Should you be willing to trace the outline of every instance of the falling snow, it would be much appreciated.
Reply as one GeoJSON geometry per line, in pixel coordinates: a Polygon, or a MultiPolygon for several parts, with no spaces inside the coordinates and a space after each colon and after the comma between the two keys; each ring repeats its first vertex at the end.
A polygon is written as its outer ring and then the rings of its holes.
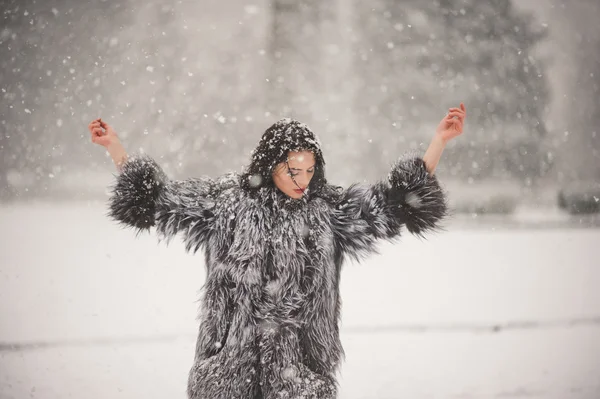
{"type": "MultiPolygon", "coordinates": [[[[313,291],[328,299],[311,275],[337,270],[325,248],[357,252],[355,261],[374,251],[367,264],[343,268],[344,323],[340,325],[348,358],[344,366],[340,397],[371,397],[375,386],[380,397],[483,397],[532,396],[598,398],[598,386],[591,384],[600,368],[597,323],[573,318],[599,314],[593,252],[600,209],[600,55],[600,3],[594,0],[566,3],[553,0],[416,2],[228,2],[176,2],[160,4],[139,0],[65,3],[26,0],[6,3],[0,28],[0,151],[0,215],[6,260],[0,281],[2,324],[16,327],[0,331],[0,369],[8,371],[0,385],[0,396],[59,398],[82,392],[107,397],[185,397],[184,379],[194,355],[196,291],[209,280],[204,256],[177,256],[177,250],[202,250],[199,218],[219,214],[219,238],[229,244],[212,271],[225,277],[215,298],[225,298],[241,286],[246,290],[231,302],[258,318],[225,336],[225,322],[205,334],[205,352],[225,357],[234,343],[281,338],[297,320],[277,318],[277,310],[292,315],[313,291]],[[100,117],[113,127],[128,154],[150,154],[160,169],[146,169],[165,180],[145,180],[132,195],[134,205],[143,193],[157,194],[168,179],[173,206],[163,212],[163,239],[179,228],[183,241],[165,251],[147,236],[133,236],[109,223],[104,206],[118,174],[109,151],[92,143],[87,124],[100,117]],[[426,226],[439,198],[424,174],[396,163],[408,153],[424,156],[442,118],[462,101],[468,107],[464,134],[446,144],[435,174],[447,192],[452,216],[449,230],[420,242],[409,234],[426,226]],[[272,170],[294,159],[287,154],[298,149],[312,152],[327,182],[331,192],[314,183],[296,200],[272,190],[272,170]],[[415,218],[398,243],[387,243],[376,256],[371,238],[397,234],[390,216],[415,218]],[[245,204],[254,214],[241,212],[239,182],[256,195],[245,204]],[[343,198],[331,211],[341,219],[323,218],[318,204],[343,198]],[[151,389],[145,380],[162,366],[169,369],[151,389]],[[265,275],[258,265],[274,257],[272,275],[265,275]],[[276,223],[265,217],[265,202],[276,208],[276,223]],[[343,228],[349,237],[324,233],[323,227],[343,228]],[[249,297],[273,301],[259,312],[249,297]]],[[[301,362],[289,362],[288,353],[275,366],[280,379],[310,392],[330,386],[301,362]]],[[[321,361],[331,361],[331,335],[303,327],[321,361]]],[[[239,381],[254,384],[260,370],[248,367],[239,381]]],[[[137,211],[153,222],[152,205],[137,211]]],[[[120,210],[132,216],[133,205],[120,210]]]]}

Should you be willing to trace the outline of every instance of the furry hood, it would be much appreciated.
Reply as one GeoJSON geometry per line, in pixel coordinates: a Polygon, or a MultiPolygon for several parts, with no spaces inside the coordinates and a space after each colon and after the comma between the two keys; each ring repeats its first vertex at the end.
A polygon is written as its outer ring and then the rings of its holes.
{"type": "Polygon", "coordinates": [[[260,190],[262,188],[273,188],[272,172],[277,165],[286,161],[289,151],[309,151],[313,153],[315,158],[315,174],[309,185],[309,192],[314,194],[322,191],[327,182],[325,176],[325,163],[320,142],[315,133],[305,124],[291,118],[284,118],[271,125],[264,133],[257,146],[252,152],[250,164],[246,168],[241,177],[241,186],[246,190],[251,192],[260,190]]]}

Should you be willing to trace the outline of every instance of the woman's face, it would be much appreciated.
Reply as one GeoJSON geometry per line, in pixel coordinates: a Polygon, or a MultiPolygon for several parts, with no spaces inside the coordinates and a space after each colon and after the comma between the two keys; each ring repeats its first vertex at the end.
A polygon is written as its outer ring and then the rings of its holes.
{"type": "Polygon", "coordinates": [[[282,162],[276,166],[272,175],[273,181],[277,188],[285,194],[293,198],[298,199],[302,197],[310,182],[315,173],[315,163],[314,154],[308,151],[294,152],[288,152],[288,162],[282,162]]]}

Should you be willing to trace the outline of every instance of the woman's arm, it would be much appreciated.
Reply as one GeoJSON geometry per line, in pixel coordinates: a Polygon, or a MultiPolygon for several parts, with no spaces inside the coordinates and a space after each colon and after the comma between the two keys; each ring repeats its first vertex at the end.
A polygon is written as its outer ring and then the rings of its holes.
{"type": "Polygon", "coordinates": [[[377,251],[376,242],[381,239],[392,240],[399,236],[403,225],[414,235],[422,236],[427,232],[440,228],[439,222],[447,215],[447,198],[434,173],[436,167],[447,142],[461,133],[465,110],[463,103],[460,108],[452,108],[447,116],[441,122],[430,145],[423,158],[416,156],[404,157],[395,163],[386,179],[373,185],[353,185],[343,192],[334,209],[332,224],[336,246],[340,252],[358,259],[377,251]]]}
{"type": "Polygon", "coordinates": [[[438,136],[434,136],[426,152],[423,157],[425,163],[428,171],[430,175],[433,175],[436,168],[441,158],[441,156],[446,146],[446,142],[442,138],[438,136]]]}
{"type": "Polygon", "coordinates": [[[446,196],[435,176],[430,174],[423,159],[419,157],[409,156],[401,159],[395,163],[386,179],[373,185],[354,184],[343,192],[334,209],[332,220],[332,227],[334,234],[334,242],[339,252],[359,260],[372,253],[377,253],[377,242],[382,239],[392,240],[400,236],[402,227],[406,227],[408,231],[418,236],[423,236],[427,232],[437,230],[440,220],[448,214],[446,196]]]}
{"type": "Polygon", "coordinates": [[[133,154],[123,163],[121,172],[116,178],[109,200],[109,211],[108,216],[125,226],[132,227],[139,233],[154,226],[160,238],[168,241],[180,232],[184,233],[186,249],[196,251],[207,242],[209,235],[213,228],[217,197],[228,181],[216,181],[208,177],[171,180],[156,161],[146,154],[133,154]]]}
{"type": "Polygon", "coordinates": [[[114,131],[110,126],[98,119],[89,124],[93,142],[106,148],[119,171],[109,199],[109,209],[108,216],[125,226],[134,228],[137,232],[147,231],[154,225],[160,238],[168,240],[183,231],[186,249],[195,251],[205,244],[212,227],[214,216],[215,198],[227,182],[223,181],[215,181],[209,178],[193,178],[179,181],[169,179],[157,162],[147,155],[139,154],[129,156],[114,131]]]}
{"type": "Polygon", "coordinates": [[[463,126],[466,115],[466,109],[463,103],[461,103],[459,108],[450,108],[447,116],[443,118],[437,128],[434,136],[423,158],[427,167],[428,171],[432,176],[441,158],[443,152],[448,141],[462,134],[463,126]]]}

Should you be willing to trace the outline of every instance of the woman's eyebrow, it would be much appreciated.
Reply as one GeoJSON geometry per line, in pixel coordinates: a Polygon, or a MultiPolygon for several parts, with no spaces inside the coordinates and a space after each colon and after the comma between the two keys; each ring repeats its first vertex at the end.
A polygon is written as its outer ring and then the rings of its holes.
{"type": "MultiPolygon", "coordinates": [[[[291,170],[301,171],[303,169],[295,168],[290,167],[290,171],[291,170]]],[[[316,164],[308,168],[306,169],[310,169],[313,168],[316,164]]]]}

